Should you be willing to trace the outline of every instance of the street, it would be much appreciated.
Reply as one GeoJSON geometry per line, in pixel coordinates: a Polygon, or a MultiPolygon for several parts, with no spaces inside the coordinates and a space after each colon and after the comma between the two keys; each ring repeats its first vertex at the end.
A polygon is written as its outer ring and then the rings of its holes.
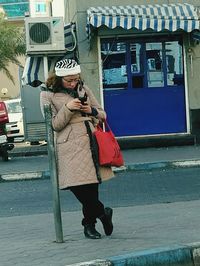
{"type": "MultiPolygon", "coordinates": [[[[106,206],[119,207],[123,207],[154,204],[163,203],[172,203],[174,202],[198,200],[200,199],[200,168],[180,168],[178,169],[159,170],[147,171],[139,171],[121,172],[117,174],[115,178],[110,181],[103,183],[100,187],[100,197],[106,206]]],[[[3,182],[0,185],[0,202],[1,206],[0,213],[0,217],[4,217],[48,213],[52,213],[52,191],[50,179],[42,179],[38,180],[3,182]]],[[[66,212],[69,211],[81,210],[81,206],[74,197],[72,193],[68,191],[61,191],[60,194],[62,211],[66,212]]]]}

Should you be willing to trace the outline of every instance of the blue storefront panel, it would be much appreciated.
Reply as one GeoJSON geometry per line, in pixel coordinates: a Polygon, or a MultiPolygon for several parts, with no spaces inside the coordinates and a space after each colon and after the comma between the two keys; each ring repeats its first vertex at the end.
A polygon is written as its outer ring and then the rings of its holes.
{"type": "Polygon", "coordinates": [[[105,109],[107,113],[109,122],[116,136],[128,136],[151,135],[159,134],[180,133],[186,132],[185,98],[184,92],[184,88],[176,88],[176,89],[160,91],[158,88],[152,91],[144,89],[143,93],[131,92],[122,92],[124,93],[108,91],[104,95],[104,99],[105,109]]]}
{"type": "Polygon", "coordinates": [[[116,136],[131,136],[182,133],[187,131],[186,115],[185,92],[183,66],[183,51],[181,36],[175,36],[171,38],[157,37],[154,41],[147,39],[127,39],[123,38],[119,39],[102,39],[101,43],[103,67],[103,82],[104,104],[108,117],[109,122],[116,136]]]}

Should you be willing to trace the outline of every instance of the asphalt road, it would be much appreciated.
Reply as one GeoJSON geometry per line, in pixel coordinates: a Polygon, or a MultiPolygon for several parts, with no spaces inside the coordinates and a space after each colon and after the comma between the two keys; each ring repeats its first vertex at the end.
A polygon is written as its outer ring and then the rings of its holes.
{"type": "MultiPolygon", "coordinates": [[[[181,201],[188,201],[200,199],[200,168],[181,168],[179,169],[175,169],[135,172],[123,172],[116,174],[116,177],[110,181],[103,183],[100,187],[100,197],[106,206],[118,207],[144,205],[160,203],[169,203],[181,201]]],[[[44,179],[42,180],[37,180],[6,182],[0,183],[0,217],[7,217],[11,216],[35,214],[52,212],[52,189],[50,179],[44,179]]],[[[60,191],[61,203],[61,207],[62,211],[69,211],[80,210],[81,206],[70,191],[60,191]]]]}

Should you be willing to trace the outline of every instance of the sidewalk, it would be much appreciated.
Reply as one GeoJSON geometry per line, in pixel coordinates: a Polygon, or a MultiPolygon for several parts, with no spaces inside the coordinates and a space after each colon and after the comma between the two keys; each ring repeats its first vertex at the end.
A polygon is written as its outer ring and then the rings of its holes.
{"type": "Polygon", "coordinates": [[[44,214],[8,217],[0,218],[0,265],[5,266],[68,266],[74,264],[78,266],[84,265],[99,266],[158,266],[199,266],[200,236],[200,211],[199,213],[200,200],[195,201],[180,202],[169,204],[158,204],[141,206],[114,208],[114,217],[113,215],[114,229],[113,234],[109,237],[104,235],[100,222],[97,223],[97,229],[102,235],[102,239],[96,240],[85,239],[80,221],[82,216],[80,211],[72,212],[62,212],[62,218],[64,238],[65,243],[55,243],[55,234],[53,214],[44,214]]]}
{"type": "MultiPolygon", "coordinates": [[[[106,237],[99,222],[97,224],[97,228],[102,234],[102,240],[90,240],[85,238],[80,223],[81,212],[63,212],[62,215],[64,239],[65,242],[61,244],[55,243],[55,234],[53,214],[43,214],[0,218],[0,259],[0,265],[5,266],[9,266],[13,265],[20,266],[67,266],[71,265],[76,266],[86,265],[95,266],[162,266],[200,266],[200,211],[199,213],[200,199],[195,201],[179,202],[167,204],[158,204],[115,208],[113,217],[114,223],[114,231],[111,237],[106,237]]],[[[177,146],[179,147],[134,149],[128,150],[123,150],[125,162],[125,167],[114,171],[136,170],[136,171],[170,167],[187,167],[200,165],[200,146],[177,146]]],[[[49,178],[49,167],[47,153],[47,146],[43,145],[37,146],[32,146],[22,143],[18,143],[10,154],[10,161],[6,162],[0,161],[0,175],[3,180],[12,180],[32,178],[49,178]]]]}

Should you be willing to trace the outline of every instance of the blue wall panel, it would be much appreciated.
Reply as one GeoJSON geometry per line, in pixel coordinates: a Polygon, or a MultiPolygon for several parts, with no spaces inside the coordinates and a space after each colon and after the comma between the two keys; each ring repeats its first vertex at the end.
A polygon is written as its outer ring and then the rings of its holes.
{"type": "Polygon", "coordinates": [[[105,109],[107,113],[109,123],[116,136],[127,136],[148,135],[174,133],[181,133],[186,132],[185,98],[184,93],[184,87],[175,87],[173,88],[155,88],[132,90],[104,91],[104,99],[105,109]]]}

